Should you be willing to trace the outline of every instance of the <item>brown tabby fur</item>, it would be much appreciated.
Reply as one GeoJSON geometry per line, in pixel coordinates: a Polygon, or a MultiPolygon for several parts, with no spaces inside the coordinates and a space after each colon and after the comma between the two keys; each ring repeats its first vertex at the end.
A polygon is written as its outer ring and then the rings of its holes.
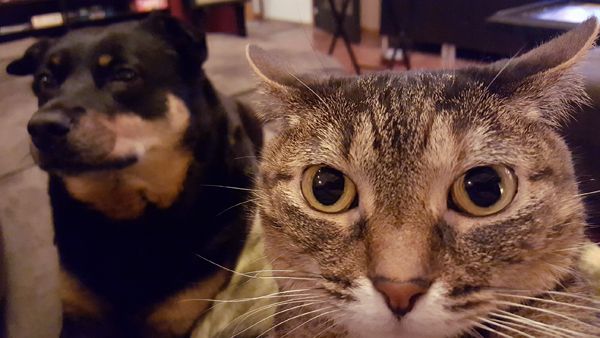
{"type": "Polygon", "coordinates": [[[456,337],[469,334],[499,337],[555,337],[600,336],[600,300],[593,300],[592,291],[577,268],[581,247],[587,243],[584,233],[586,216],[575,179],[570,152],[554,128],[567,118],[570,105],[586,102],[581,78],[574,69],[597,39],[598,23],[592,18],[574,30],[522,56],[483,67],[451,71],[367,75],[362,77],[322,79],[295,76],[275,57],[256,47],[250,46],[247,53],[252,67],[264,81],[272,102],[261,112],[263,121],[277,121],[281,131],[265,145],[257,186],[258,207],[257,218],[264,228],[267,254],[280,276],[279,287],[291,302],[281,304],[273,331],[276,337],[456,337]],[[513,169],[518,179],[518,192],[510,205],[499,213],[484,217],[471,217],[448,208],[448,191],[454,180],[471,167],[501,163],[513,169]],[[342,171],[356,184],[360,205],[340,214],[324,214],[309,207],[300,190],[301,175],[308,166],[324,164],[342,171]],[[370,282],[377,275],[399,282],[422,277],[434,281],[426,295],[420,298],[413,310],[400,319],[393,316],[370,282]]]}

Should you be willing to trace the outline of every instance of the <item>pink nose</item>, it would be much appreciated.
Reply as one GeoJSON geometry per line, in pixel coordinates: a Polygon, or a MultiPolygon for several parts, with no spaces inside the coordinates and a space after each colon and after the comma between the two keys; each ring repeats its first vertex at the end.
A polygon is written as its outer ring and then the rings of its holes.
{"type": "Polygon", "coordinates": [[[426,281],[418,279],[405,282],[397,282],[382,278],[375,278],[373,282],[374,286],[384,297],[389,308],[396,316],[400,317],[405,315],[412,310],[417,300],[426,293],[429,287],[430,283],[426,281]]]}

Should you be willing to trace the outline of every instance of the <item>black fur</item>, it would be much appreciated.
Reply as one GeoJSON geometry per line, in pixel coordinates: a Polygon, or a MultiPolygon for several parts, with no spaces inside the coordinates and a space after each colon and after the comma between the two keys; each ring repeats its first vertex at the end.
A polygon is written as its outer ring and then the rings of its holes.
{"type": "Polygon", "coordinates": [[[121,221],[110,218],[72,197],[63,183],[63,177],[91,170],[107,170],[116,168],[103,168],[85,163],[78,154],[65,145],[53,146],[39,164],[50,173],[49,186],[57,246],[62,267],[111,308],[102,324],[87,319],[65,318],[63,337],[148,337],[143,321],[151,308],[175,293],[217,272],[219,268],[198,257],[202,256],[226,267],[233,268],[246,238],[248,218],[244,207],[229,208],[250,198],[246,191],[205,186],[220,185],[251,188],[254,169],[253,148],[245,130],[250,130],[258,145],[261,140],[260,129],[251,117],[243,115],[240,119],[245,126],[238,126],[235,132],[236,143],[232,145],[227,138],[232,125],[225,108],[200,66],[207,56],[204,36],[193,34],[172,18],[158,15],[141,22],[116,25],[100,31],[83,31],[68,35],[55,41],[43,40],[30,47],[21,59],[13,61],[7,68],[8,73],[16,75],[34,75],[33,89],[38,97],[40,110],[58,109],[75,121],[90,110],[109,115],[128,110],[148,120],[163,117],[166,111],[166,94],[173,94],[183,100],[191,114],[189,127],[184,136],[182,146],[195,154],[180,194],[169,208],[163,210],[150,204],[139,218],[121,221]],[[130,83],[125,90],[115,90],[109,82],[112,69],[99,69],[94,62],[102,52],[118,56],[116,62],[143,69],[143,78],[130,83]],[[40,83],[42,74],[51,74],[54,82],[52,89],[40,83]],[[61,56],[60,65],[53,65],[48,59],[57,55],[61,56]]]}

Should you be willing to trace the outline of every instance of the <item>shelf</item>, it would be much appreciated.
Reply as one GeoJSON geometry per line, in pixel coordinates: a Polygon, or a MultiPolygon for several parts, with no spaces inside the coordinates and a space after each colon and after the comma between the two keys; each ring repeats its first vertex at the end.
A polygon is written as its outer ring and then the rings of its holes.
{"type": "Polygon", "coordinates": [[[12,0],[14,1],[5,2],[1,2],[0,0],[0,8],[4,7],[15,6],[29,5],[43,3],[50,3],[54,2],[58,3],[58,0],[12,0]]]}
{"type": "Polygon", "coordinates": [[[63,25],[40,28],[29,28],[25,30],[13,32],[0,33],[0,40],[6,40],[9,38],[13,39],[33,35],[53,34],[64,33],[69,28],[79,28],[89,26],[108,24],[130,20],[140,19],[148,15],[150,12],[119,12],[96,19],[85,18],[87,17],[74,18],[70,18],[67,25],[63,25]]]}

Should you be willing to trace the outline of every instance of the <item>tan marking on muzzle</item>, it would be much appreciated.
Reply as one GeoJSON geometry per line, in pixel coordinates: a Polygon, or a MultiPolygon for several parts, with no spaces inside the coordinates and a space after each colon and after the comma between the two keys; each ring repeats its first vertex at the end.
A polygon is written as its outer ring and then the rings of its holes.
{"type": "Polygon", "coordinates": [[[64,178],[67,189],[74,198],[89,204],[95,209],[114,219],[133,219],[141,215],[149,202],[161,208],[167,208],[171,206],[183,188],[188,168],[193,159],[193,153],[180,145],[189,124],[189,112],[184,103],[173,95],[169,95],[169,110],[166,117],[158,120],[146,120],[134,114],[122,114],[112,119],[105,118],[100,121],[115,137],[114,147],[107,159],[117,159],[135,155],[138,159],[138,163],[124,169],[106,172],[101,172],[64,178]]]}

